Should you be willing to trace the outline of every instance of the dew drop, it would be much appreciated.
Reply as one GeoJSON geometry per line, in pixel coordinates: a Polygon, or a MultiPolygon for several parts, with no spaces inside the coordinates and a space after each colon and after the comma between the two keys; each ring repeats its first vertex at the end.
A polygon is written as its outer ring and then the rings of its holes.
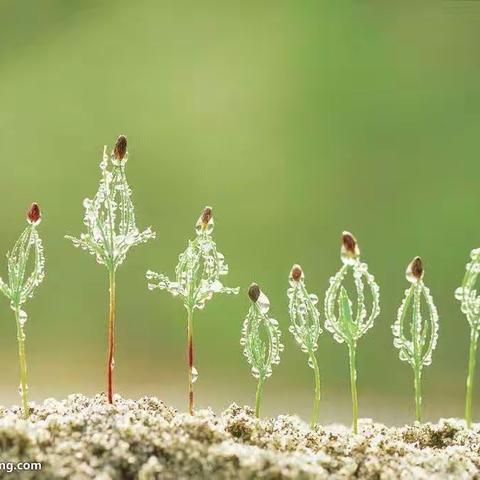
{"type": "Polygon", "coordinates": [[[198,379],[198,377],[199,375],[197,370],[193,365],[192,369],[192,373],[191,371],[192,377],[192,383],[195,383],[198,379]]]}
{"type": "MultiPolygon", "coordinates": [[[[21,397],[23,396],[23,388],[21,383],[20,383],[18,388],[18,392],[21,397]]],[[[28,385],[26,385],[25,393],[29,392],[28,391],[28,385]]]]}
{"type": "Polygon", "coordinates": [[[269,311],[270,306],[270,302],[267,296],[262,292],[260,292],[260,294],[256,302],[262,313],[265,314],[269,311]]]}
{"type": "Polygon", "coordinates": [[[19,312],[19,322],[21,327],[23,327],[24,326],[26,322],[28,317],[25,311],[21,310],[19,312]]]}

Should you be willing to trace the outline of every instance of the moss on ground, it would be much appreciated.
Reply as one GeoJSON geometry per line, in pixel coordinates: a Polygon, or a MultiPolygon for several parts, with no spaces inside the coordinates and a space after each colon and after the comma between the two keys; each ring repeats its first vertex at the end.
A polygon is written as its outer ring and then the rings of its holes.
{"type": "Polygon", "coordinates": [[[480,478],[480,424],[467,431],[463,421],[453,419],[441,420],[436,424],[417,424],[401,427],[389,427],[364,420],[360,422],[360,433],[354,436],[347,427],[339,425],[320,426],[313,430],[297,417],[282,416],[272,419],[256,419],[251,408],[233,405],[220,415],[216,415],[210,410],[199,411],[194,417],[179,412],[155,398],[146,397],[136,401],[116,397],[114,406],[106,404],[103,394],[90,399],[82,395],[72,395],[64,400],[47,399],[42,405],[33,405],[30,420],[23,420],[17,407],[0,409],[0,461],[18,462],[35,461],[44,464],[41,472],[0,474],[0,478],[70,479],[74,480],[93,479],[167,479],[311,479],[334,478],[402,479],[480,478]]]}

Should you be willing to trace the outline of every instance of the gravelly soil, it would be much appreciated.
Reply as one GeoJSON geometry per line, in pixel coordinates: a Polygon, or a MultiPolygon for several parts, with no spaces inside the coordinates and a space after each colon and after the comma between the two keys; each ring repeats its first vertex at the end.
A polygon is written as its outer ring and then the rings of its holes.
{"type": "Polygon", "coordinates": [[[360,422],[360,433],[354,436],[348,427],[340,425],[319,426],[313,431],[300,419],[290,416],[257,420],[250,408],[233,405],[219,416],[208,410],[199,411],[194,417],[178,412],[152,396],[135,401],[116,397],[114,406],[107,405],[102,394],[90,399],[77,393],[61,401],[49,398],[41,405],[34,405],[29,420],[22,420],[18,407],[0,408],[0,462],[38,461],[43,463],[41,472],[0,472],[0,478],[71,479],[75,480],[92,479],[222,479],[341,479],[345,478],[394,479],[480,478],[480,424],[466,430],[463,420],[443,419],[436,424],[417,424],[401,427],[390,427],[364,420],[360,422]]]}

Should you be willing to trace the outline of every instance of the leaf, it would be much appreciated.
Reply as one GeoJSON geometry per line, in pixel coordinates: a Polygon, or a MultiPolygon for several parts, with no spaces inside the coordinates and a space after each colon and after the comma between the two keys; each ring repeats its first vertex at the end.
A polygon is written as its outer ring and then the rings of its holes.
{"type": "Polygon", "coordinates": [[[340,327],[345,336],[346,341],[349,343],[353,342],[355,326],[353,320],[353,315],[351,302],[348,296],[346,289],[342,286],[340,290],[338,301],[339,307],[339,321],[340,327]]]}

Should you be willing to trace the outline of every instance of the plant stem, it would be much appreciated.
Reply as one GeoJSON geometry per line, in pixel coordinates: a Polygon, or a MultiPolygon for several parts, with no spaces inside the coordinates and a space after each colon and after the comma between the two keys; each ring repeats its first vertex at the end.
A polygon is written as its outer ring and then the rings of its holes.
{"type": "Polygon", "coordinates": [[[421,382],[421,368],[417,366],[418,367],[414,367],[414,380],[415,398],[416,420],[421,423],[422,409],[422,405],[421,382]]]}
{"type": "Polygon", "coordinates": [[[315,427],[318,421],[319,413],[319,408],[321,397],[320,374],[317,361],[314,352],[310,352],[310,358],[313,365],[315,380],[315,391],[313,408],[311,422],[310,426],[313,428],[315,427]]]}
{"type": "Polygon", "coordinates": [[[29,410],[27,396],[27,369],[25,347],[25,334],[22,326],[20,322],[20,307],[16,305],[15,311],[15,315],[17,327],[17,334],[18,346],[20,369],[20,374],[21,382],[20,384],[24,418],[28,418],[29,414],[29,410]]]}
{"type": "Polygon", "coordinates": [[[107,371],[107,395],[109,404],[113,404],[113,392],[114,388],[113,383],[113,374],[115,359],[114,361],[115,349],[115,326],[116,304],[116,297],[115,270],[112,268],[109,273],[109,286],[110,298],[109,309],[108,332],[108,348],[107,371]]]}
{"type": "Polygon", "coordinates": [[[353,414],[352,428],[354,433],[358,433],[358,402],[356,380],[357,382],[356,362],[355,358],[356,354],[356,346],[354,342],[353,344],[349,345],[349,356],[350,372],[351,384],[352,406],[352,416],[353,414]]]}
{"type": "Polygon", "coordinates": [[[188,355],[188,360],[189,394],[189,412],[192,416],[194,412],[194,394],[193,385],[194,381],[193,377],[194,359],[193,329],[193,310],[188,308],[187,331],[188,355]]]}
{"type": "Polygon", "coordinates": [[[421,378],[422,361],[421,348],[421,322],[420,299],[421,290],[418,283],[416,283],[414,291],[414,300],[412,328],[413,353],[414,359],[413,363],[414,375],[415,404],[416,420],[421,423],[422,409],[421,378]]]}
{"type": "Polygon", "coordinates": [[[261,400],[262,398],[262,389],[264,381],[260,378],[257,385],[256,395],[255,410],[255,414],[257,418],[259,417],[261,400]]]}
{"type": "Polygon", "coordinates": [[[478,332],[474,329],[472,329],[471,334],[469,356],[469,363],[467,380],[466,385],[466,396],[465,417],[468,428],[470,428],[472,423],[472,402],[473,390],[474,378],[476,362],[476,356],[478,336],[478,332]]]}

